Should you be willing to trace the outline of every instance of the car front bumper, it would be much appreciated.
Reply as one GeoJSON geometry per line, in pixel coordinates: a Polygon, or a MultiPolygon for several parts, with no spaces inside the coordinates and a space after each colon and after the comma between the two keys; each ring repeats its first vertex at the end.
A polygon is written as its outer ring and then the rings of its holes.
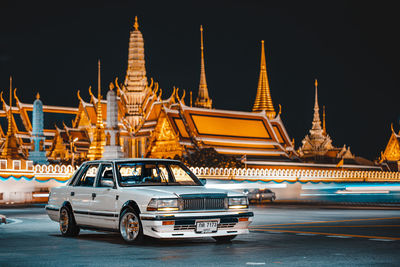
{"type": "Polygon", "coordinates": [[[164,214],[148,214],[144,213],[140,215],[145,236],[146,235],[157,238],[187,238],[206,237],[221,236],[245,234],[249,233],[248,226],[252,221],[254,216],[253,212],[245,211],[231,211],[227,212],[222,212],[186,213],[164,214]],[[208,220],[218,221],[217,232],[200,233],[196,232],[196,221],[210,221],[208,220]]]}

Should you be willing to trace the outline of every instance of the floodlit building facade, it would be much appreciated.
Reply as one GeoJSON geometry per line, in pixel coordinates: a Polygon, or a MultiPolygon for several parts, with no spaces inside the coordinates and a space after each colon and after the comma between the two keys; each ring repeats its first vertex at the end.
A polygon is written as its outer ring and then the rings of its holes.
{"type": "MultiPolygon", "coordinates": [[[[205,58],[202,25],[200,29],[200,78],[197,96],[193,104],[191,91],[188,105],[185,100],[186,91],[174,87],[171,95],[164,96],[158,83],[146,76],[144,41],[136,16],[133,29],[130,33],[127,70],[123,84],[117,78],[109,85],[111,102],[102,98],[102,88],[100,60],[98,64],[98,86],[97,97],[89,87],[90,99],[84,100],[78,90],[77,95],[79,103],[78,107],[42,106],[44,119],[42,141],[48,160],[52,162],[79,162],[110,156],[111,151],[119,157],[140,157],[175,158],[203,148],[214,148],[218,153],[246,159],[255,166],[266,166],[268,162],[273,161],[275,167],[280,161],[298,168],[303,159],[309,159],[314,155],[329,155],[334,152],[336,158],[354,158],[348,148],[338,149],[332,146],[332,141],[321,126],[317,96],[317,84],[314,112],[313,128],[303,141],[302,146],[297,152],[283,122],[280,107],[277,113],[273,103],[268,78],[264,42],[261,42],[261,56],[258,86],[255,100],[252,111],[247,112],[215,109],[207,87],[205,58]]],[[[27,159],[31,153],[33,140],[32,115],[33,105],[21,102],[14,90],[15,106],[7,105],[2,96],[3,109],[0,113],[0,135],[3,158],[16,156],[27,159]]]]}

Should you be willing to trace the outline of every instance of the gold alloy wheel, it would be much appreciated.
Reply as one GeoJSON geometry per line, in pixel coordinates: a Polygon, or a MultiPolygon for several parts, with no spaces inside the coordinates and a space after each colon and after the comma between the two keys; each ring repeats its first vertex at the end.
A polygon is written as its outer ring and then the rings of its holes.
{"type": "Polygon", "coordinates": [[[61,210],[59,222],[60,227],[60,231],[64,234],[68,231],[69,221],[69,217],[68,212],[66,208],[64,208],[61,210]]]}
{"type": "Polygon", "coordinates": [[[134,212],[128,212],[123,215],[123,216],[120,223],[120,232],[123,238],[127,241],[134,241],[137,237],[139,233],[140,229],[139,230],[140,227],[139,220],[137,216],[134,212]]]}

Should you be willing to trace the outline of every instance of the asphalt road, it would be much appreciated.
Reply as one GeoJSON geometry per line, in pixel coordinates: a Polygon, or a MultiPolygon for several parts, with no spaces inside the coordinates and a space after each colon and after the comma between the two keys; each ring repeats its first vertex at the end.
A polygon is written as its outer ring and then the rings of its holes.
{"type": "Polygon", "coordinates": [[[400,210],[363,208],[351,209],[342,207],[334,208],[288,205],[254,206],[255,217],[251,234],[237,237],[231,244],[216,244],[213,239],[194,239],[182,241],[158,241],[152,240],[143,245],[135,246],[125,244],[117,234],[84,231],[76,238],[65,238],[60,235],[57,223],[49,220],[43,208],[1,209],[0,213],[13,220],[10,224],[0,225],[0,266],[268,266],[272,265],[293,266],[339,266],[359,265],[400,266],[400,210]]]}

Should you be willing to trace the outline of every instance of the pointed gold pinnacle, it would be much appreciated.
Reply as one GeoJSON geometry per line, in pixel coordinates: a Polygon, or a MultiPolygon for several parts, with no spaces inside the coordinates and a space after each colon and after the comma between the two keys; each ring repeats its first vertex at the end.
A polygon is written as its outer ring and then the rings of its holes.
{"type": "Polygon", "coordinates": [[[135,19],[134,28],[137,32],[139,28],[139,26],[137,16],[135,16],[135,19]]]}

